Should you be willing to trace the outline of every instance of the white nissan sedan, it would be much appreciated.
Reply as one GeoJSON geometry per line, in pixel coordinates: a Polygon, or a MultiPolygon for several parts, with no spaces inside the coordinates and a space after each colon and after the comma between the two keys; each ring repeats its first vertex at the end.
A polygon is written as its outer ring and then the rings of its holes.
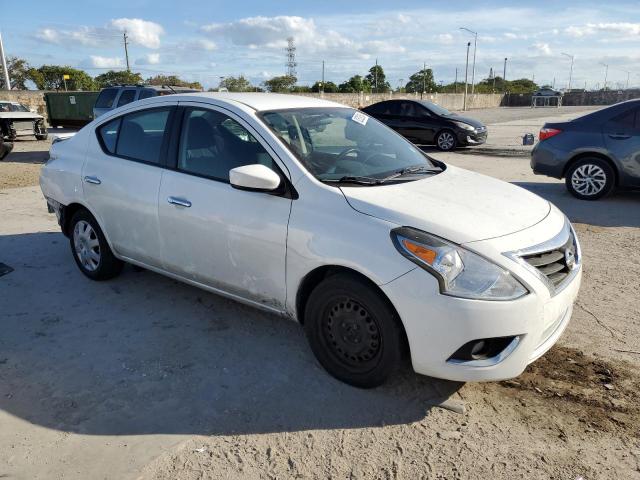
{"type": "Polygon", "coordinates": [[[549,202],[519,187],[436,161],[390,129],[360,111],[319,99],[273,94],[194,94],[151,98],[113,110],[88,125],[71,138],[54,143],[41,175],[41,187],[51,211],[56,213],[79,269],[93,281],[114,278],[128,262],[210,291],[296,320],[303,325],[312,349],[321,365],[336,378],[361,388],[379,385],[398,368],[403,351],[409,351],[414,370],[420,374],[460,381],[500,380],[516,376],[556,342],[568,324],[581,279],[581,250],[575,232],[565,216],[549,202]]]}

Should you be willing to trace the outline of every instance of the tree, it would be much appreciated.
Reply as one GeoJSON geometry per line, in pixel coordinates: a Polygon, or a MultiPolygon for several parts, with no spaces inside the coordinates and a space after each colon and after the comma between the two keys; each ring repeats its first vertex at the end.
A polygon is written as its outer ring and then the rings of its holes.
{"type": "Polygon", "coordinates": [[[374,93],[385,92],[390,91],[390,86],[388,82],[386,82],[386,77],[383,69],[381,65],[373,65],[369,70],[369,72],[365,78],[371,86],[374,93]]]}
{"type": "Polygon", "coordinates": [[[98,88],[103,88],[116,85],[134,85],[143,83],[143,77],[138,73],[136,73],[125,70],[119,71],[110,70],[95,77],[95,81],[98,88]]]}
{"type": "Polygon", "coordinates": [[[308,86],[304,85],[298,86],[300,85],[295,85],[291,88],[291,92],[296,93],[308,93],[312,92],[311,88],[308,86]]]}
{"type": "Polygon", "coordinates": [[[341,93],[355,93],[362,92],[371,93],[371,84],[365,79],[359,75],[355,75],[348,80],[340,84],[338,88],[341,93]]]}
{"type": "Polygon", "coordinates": [[[96,85],[94,79],[85,72],[68,66],[44,65],[36,69],[29,69],[29,79],[33,81],[39,90],[61,90],[65,88],[65,81],[62,76],[67,75],[70,77],[66,82],[66,86],[68,90],[96,90],[96,85]]]}
{"type": "Polygon", "coordinates": [[[324,85],[322,85],[322,82],[318,81],[316,82],[315,82],[311,88],[312,93],[313,92],[318,92],[323,91],[327,93],[335,93],[339,91],[338,87],[335,83],[330,81],[324,82],[324,85]]]}
{"type": "MultiPolygon", "coordinates": [[[[7,68],[12,89],[25,90],[26,88],[25,82],[29,80],[29,76],[28,73],[30,68],[26,60],[13,56],[6,57],[7,68]]],[[[0,88],[5,88],[4,81],[4,77],[3,73],[0,77],[0,88]]],[[[2,70],[0,65],[0,67],[0,73],[2,70]]]]}
{"type": "Polygon", "coordinates": [[[409,77],[409,80],[405,86],[406,92],[412,93],[433,92],[437,90],[437,86],[434,80],[433,72],[431,68],[422,69],[409,77]]]}
{"type": "Polygon", "coordinates": [[[284,75],[282,76],[277,76],[265,81],[264,85],[268,91],[273,92],[290,92],[294,86],[298,79],[294,76],[284,75]]]}
{"type": "Polygon", "coordinates": [[[220,88],[226,88],[230,92],[245,92],[254,91],[255,87],[251,84],[249,80],[242,75],[238,77],[231,76],[225,77],[220,83],[220,88]]]}
{"type": "Polygon", "coordinates": [[[151,85],[164,86],[162,85],[171,86],[177,86],[191,88],[201,90],[203,89],[202,85],[198,82],[188,82],[181,79],[175,75],[162,75],[160,74],[153,77],[148,78],[145,82],[151,85]]]}

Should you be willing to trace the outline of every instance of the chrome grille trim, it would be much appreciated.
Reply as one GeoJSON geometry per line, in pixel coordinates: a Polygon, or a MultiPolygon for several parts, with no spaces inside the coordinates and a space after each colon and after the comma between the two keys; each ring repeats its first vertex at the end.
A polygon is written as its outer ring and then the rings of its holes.
{"type": "Polygon", "coordinates": [[[566,218],[563,227],[557,235],[543,243],[516,251],[503,253],[504,255],[522,265],[538,277],[548,288],[552,297],[562,291],[578,273],[580,269],[582,258],[580,246],[574,229],[566,218]],[[574,261],[572,265],[569,260],[572,252],[574,261]]]}

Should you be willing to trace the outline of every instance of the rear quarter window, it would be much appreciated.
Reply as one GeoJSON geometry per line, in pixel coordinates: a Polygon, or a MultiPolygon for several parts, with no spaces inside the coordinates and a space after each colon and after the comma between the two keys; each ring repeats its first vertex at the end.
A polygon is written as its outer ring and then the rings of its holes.
{"type": "Polygon", "coordinates": [[[116,97],[118,92],[118,88],[108,88],[101,91],[97,99],[95,104],[95,108],[111,108],[116,97]]]}
{"type": "Polygon", "coordinates": [[[144,89],[140,91],[138,99],[140,100],[156,96],[156,91],[151,89],[144,89]]]}
{"type": "Polygon", "coordinates": [[[101,126],[98,131],[99,137],[104,148],[110,153],[115,153],[116,146],[119,128],[121,121],[120,117],[101,126]]]}

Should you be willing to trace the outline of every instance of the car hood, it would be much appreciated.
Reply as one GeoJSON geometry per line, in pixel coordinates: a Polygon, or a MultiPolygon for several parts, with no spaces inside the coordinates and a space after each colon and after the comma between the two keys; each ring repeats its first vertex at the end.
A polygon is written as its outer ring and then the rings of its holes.
{"type": "Polygon", "coordinates": [[[356,211],[403,226],[413,227],[460,244],[503,236],[525,229],[541,221],[549,214],[550,208],[549,202],[526,190],[506,182],[448,165],[444,172],[415,181],[368,187],[340,187],[348,202],[356,211]]]}
{"type": "Polygon", "coordinates": [[[446,118],[453,121],[465,123],[470,125],[476,128],[483,127],[484,125],[483,123],[475,119],[468,117],[461,116],[455,115],[451,115],[453,116],[447,116],[446,118]]]}
{"type": "Polygon", "coordinates": [[[32,112],[0,112],[0,118],[7,119],[25,120],[26,119],[42,119],[44,116],[32,112]]]}

